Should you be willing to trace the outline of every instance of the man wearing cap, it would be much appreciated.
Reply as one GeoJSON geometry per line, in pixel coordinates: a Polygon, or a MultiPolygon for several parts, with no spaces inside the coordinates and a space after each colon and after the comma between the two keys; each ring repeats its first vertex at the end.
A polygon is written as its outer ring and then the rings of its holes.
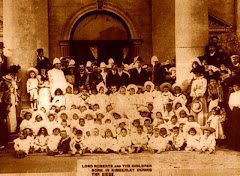
{"type": "Polygon", "coordinates": [[[41,65],[47,68],[48,66],[49,68],[50,63],[49,59],[46,57],[44,57],[43,48],[38,48],[37,51],[37,68],[41,67],[39,66],[41,65]]]}
{"type": "Polygon", "coordinates": [[[240,67],[239,58],[240,56],[238,55],[234,55],[236,54],[233,55],[229,58],[231,58],[231,64],[230,68],[231,70],[235,70],[240,71],[240,67]]]}
{"type": "Polygon", "coordinates": [[[142,64],[143,60],[140,56],[138,56],[134,58],[135,63],[136,67],[137,68],[132,69],[130,73],[130,83],[137,85],[139,85],[143,86],[146,81],[148,81],[147,72],[147,71],[142,68],[142,64]]]}
{"type": "Polygon", "coordinates": [[[50,85],[50,91],[53,98],[55,93],[56,92],[52,92],[57,88],[59,88],[64,92],[65,92],[67,87],[67,82],[65,78],[65,76],[62,70],[61,69],[61,63],[60,59],[56,58],[53,61],[53,69],[49,70],[48,73],[50,85]]]}
{"type": "Polygon", "coordinates": [[[4,46],[3,42],[0,42],[0,76],[3,76],[7,74],[7,57],[4,55],[3,50],[4,46]]]}

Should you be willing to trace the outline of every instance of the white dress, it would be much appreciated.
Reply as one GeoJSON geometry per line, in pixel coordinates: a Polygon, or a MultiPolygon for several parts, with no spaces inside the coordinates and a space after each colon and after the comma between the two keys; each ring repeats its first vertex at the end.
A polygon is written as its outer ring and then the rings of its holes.
{"type": "Polygon", "coordinates": [[[48,73],[50,84],[50,91],[53,98],[56,88],[60,88],[63,92],[65,92],[67,87],[67,82],[65,78],[65,76],[62,70],[61,70],[54,68],[50,70],[49,69],[48,73]]]}
{"type": "Polygon", "coordinates": [[[216,131],[215,130],[215,135],[216,139],[225,139],[225,137],[221,121],[221,115],[211,115],[208,120],[209,123],[210,121],[210,127],[214,128],[216,131]]]}
{"type": "Polygon", "coordinates": [[[41,78],[41,75],[39,75],[37,76],[39,83],[39,92],[38,103],[41,107],[41,105],[46,106],[48,106],[50,103],[51,98],[49,86],[49,81],[47,80],[43,81],[41,78]]]}

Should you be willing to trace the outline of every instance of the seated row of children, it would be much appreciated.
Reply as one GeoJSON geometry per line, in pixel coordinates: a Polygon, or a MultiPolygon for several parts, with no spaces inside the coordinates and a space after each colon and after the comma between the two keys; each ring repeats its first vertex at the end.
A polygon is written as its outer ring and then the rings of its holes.
{"type": "Polygon", "coordinates": [[[211,153],[215,150],[216,143],[215,138],[217,130],[212,127],[212,123],[216,123],[215,117],[219,112],[219,107],[214,108],[208,122],[208,126],[200,127],[194,120],[194,116],[190,115],[185,115],[184,110],[181,111],[181,117],[177,117],[174,113],[169,120],[163,118],[160,112],[156,112],[153,119],[149,118],[142,112],[139,114],[122,114],[112,110],[111,105],[109,105],[107,114],[99,112],[94,113],[92,110],[83,110],[72,109],[71,111],[61,110],[57,115],[55,111],[51,110],[46,114],[42,111],[36,111],[32,112],[29,110],[22,113],[24,119],[20,126],[20,137],[14,140],[15,146],[16,156],[22,158],[30,152],[47,152],[48,155],[53,155],[71,152],[73,156],[77,153],[84,154],[85,152],[94,153],[102,152],[104,153],[115,152],[128,153],[147,151],[154,153],[159,153],[170,150],[186,150],[190,151],[194,150],[203,152],[207,150],[211,153]],[[203,133],[200,131],[202,127],[203,133]]]}

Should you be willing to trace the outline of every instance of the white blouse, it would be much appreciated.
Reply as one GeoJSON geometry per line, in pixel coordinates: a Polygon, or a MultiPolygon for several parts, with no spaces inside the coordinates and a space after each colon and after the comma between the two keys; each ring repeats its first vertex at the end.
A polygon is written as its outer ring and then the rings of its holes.
{"type": "Polygon", "coordinates": [[[240,91],[236,91],[236,92],[231,93],[229,98],[229,102],[228,103],[231,110],[235,107],[239,107],[240,109],[240,91]]]}

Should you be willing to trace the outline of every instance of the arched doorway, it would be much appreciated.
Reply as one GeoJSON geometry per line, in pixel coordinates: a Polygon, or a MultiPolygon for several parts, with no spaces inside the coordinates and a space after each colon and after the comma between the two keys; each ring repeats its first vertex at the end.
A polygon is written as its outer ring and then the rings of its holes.
{"type": "Polygon", "coordinates": [[[120,17],[111,12],[105,11],[93,11],[81,17],[74,25],[71,32],[69,46],[69,51],[70,57],[74,59],[77,62],[85,62],[88,60],[107,63],[109,58],[114,58],[115,62],[119,64],[123,62],[128,64],[131,54],[131,36],[128,27],[120,17]]]}

